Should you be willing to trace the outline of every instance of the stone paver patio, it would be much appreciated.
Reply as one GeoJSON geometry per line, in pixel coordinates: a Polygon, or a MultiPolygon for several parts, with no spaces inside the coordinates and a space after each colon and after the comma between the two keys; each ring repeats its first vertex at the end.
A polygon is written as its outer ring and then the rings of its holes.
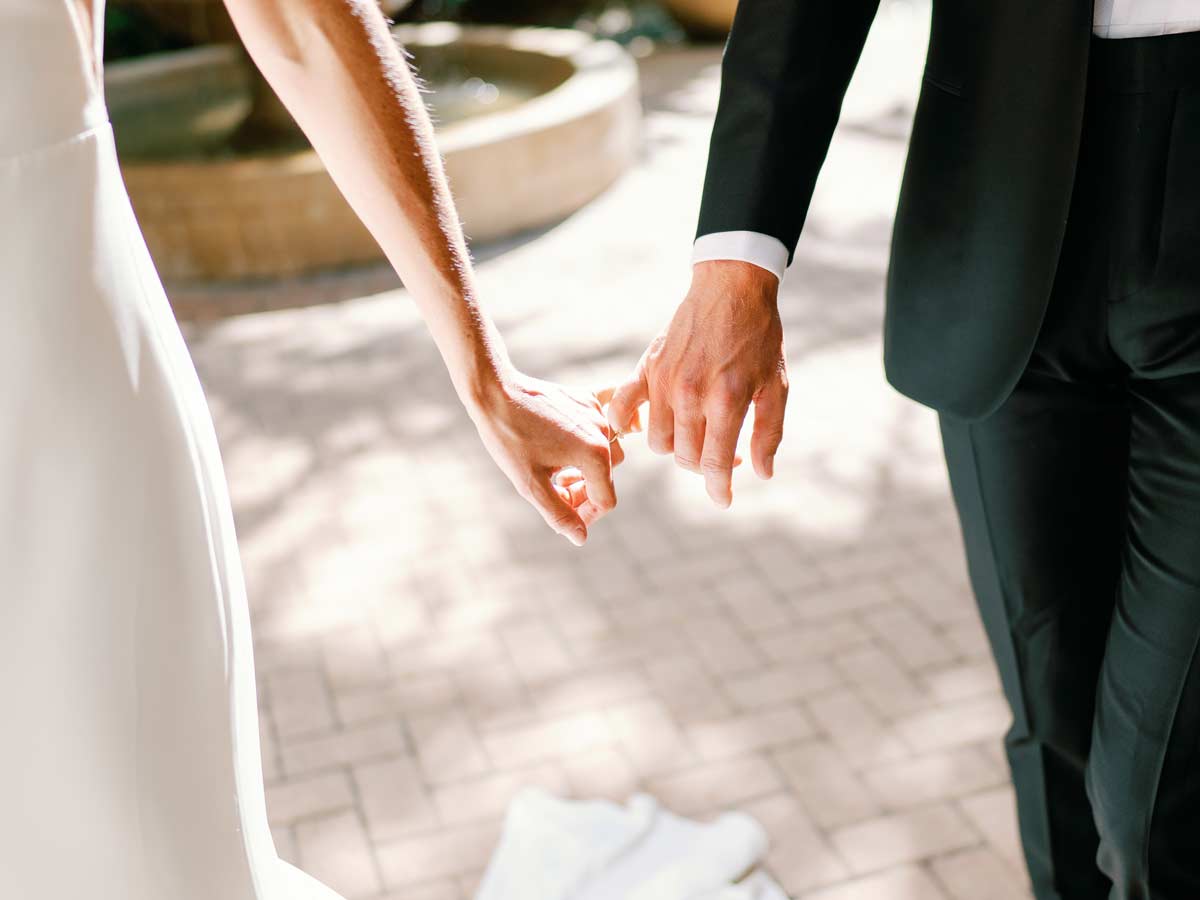
{"type": "MultiPolygon", "coordinates": [[[[320,289],[365,294],[345,301],[188,327],[188,335],[217,420],[236,508],[256,630],[269,808],[281,852],[352,899],[457,900],[471,896],[508,799],[521,784],[539,784],[571,796],[620,798],[647,789],[677,811],[701,816],[735,806],[760,818],[775,842],[768,866],[793,897],[815,900],[1007,900],[1029,896],[1017,857],[1012,795],[998,742],[1009,720],[970,597],[932,414],[892,393],[881,376],[880,321],[889,226],[923,53],[925,11],[896,2],[885,8],[850,96],[799,254],[781,295],[793,376],[787,438],[771,484],[740,471],[732,510],[711,507],[700,483],[633,441],[618,480],[621,505],[580,551],[548,532],[493,468],[454,399],[442,367],[408,300],[383,273],[330,280],[320,289]]],[[[645,147],[640,164],[606,195],[558,227],[501,248],[481,248],[480,283],[521,367],[545,377],[597,385],[625,374],[682,294],[718,75],[718,49],[669,50],[644,61],[645,147]]]]}

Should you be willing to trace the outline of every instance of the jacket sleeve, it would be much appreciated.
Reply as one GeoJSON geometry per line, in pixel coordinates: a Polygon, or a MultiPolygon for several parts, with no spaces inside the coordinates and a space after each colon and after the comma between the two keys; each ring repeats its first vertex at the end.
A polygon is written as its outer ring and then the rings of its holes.
{"type": "Polygon", "coordinates": [[[778,239],[787,249],[790,263],[806,216],[814,186],[839,117],[842,101],[880,0],[740,0],[723,58],[721,92],[711,141],[697,236],[730,231],[758,232],[778,239]]]}

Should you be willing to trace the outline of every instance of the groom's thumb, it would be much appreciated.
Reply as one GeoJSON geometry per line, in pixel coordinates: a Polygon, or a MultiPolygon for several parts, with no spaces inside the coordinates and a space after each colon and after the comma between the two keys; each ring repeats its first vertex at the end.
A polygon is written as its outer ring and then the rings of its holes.
{"type": "Polygon", "coordinates": [[[607,409],[607,416],[610,426],[620,433],[628,433],[636,420],[639,407],[649,399],[647,382],[644,368],[639,366],[633,376],[615,390],[607,409]]]}

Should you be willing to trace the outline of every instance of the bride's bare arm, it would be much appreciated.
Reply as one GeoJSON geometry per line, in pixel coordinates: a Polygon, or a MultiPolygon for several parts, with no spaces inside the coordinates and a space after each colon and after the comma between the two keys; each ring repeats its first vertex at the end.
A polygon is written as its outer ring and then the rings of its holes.
{"type": "Polygon", "coordinates": [[[476,296],[471,262],[435,144],[431,124],[410,69],[374,0],[225,0],[250,55],[318,152],[338,187],[381,246],[416,301],[448,367],[457,392],[478,427],[487,448],[517,488],[559,533],[580,544],[586,536],[586,525],[615,505],[607,427],[595,397],[528,378],[513,370],[500,335],[476,296]],[[586,479],[586,489],[557,487],[549,476],[566,465],[580,468],[586,479]]]}

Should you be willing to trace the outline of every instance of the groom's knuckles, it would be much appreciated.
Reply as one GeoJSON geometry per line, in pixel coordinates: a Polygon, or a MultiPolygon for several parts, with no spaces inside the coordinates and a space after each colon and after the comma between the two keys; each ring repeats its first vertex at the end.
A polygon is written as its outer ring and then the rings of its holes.
{"type": "Polygon", "coordinates": [[[694,375],[686,375],[677,380],[671,392],[671,403],[676,412],[677,418],[683,415],[697,415],[704,402],[704,386],[702,381],[694,375]]]}
{"type": "Polygon", "coordinates": [[[709,403],[715,407],[730,411],[735,411],[740,407],[746,406],[753,391],[752,380],[740,371],[730,369],[722,372],[714,379],[713,389],[709,398],[709,403]]]}
{"type": "Polygon", "coordinates": [[[723,380],[706,400],[705,414],[712,440],[723,446],[728,445],[728,451],[731,456],[733,449],[750,407],[750,392],[740,380],[734,382],[723,380]]]}

